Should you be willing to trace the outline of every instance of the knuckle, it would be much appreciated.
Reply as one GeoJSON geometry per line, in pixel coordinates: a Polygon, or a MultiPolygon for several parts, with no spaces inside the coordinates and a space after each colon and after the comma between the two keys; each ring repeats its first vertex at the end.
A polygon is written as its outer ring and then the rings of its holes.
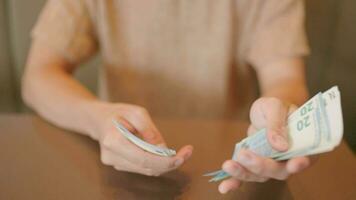
{"type": "Polygon", "coordinates": [[[242,175],[241,173],[229,172],[228,172],[230,176],[235,177],[233,178],[239,179],[243,176],[242,175]]]}
{"type": "Polygon", "coordinates": [[[256,181],[262,183],[267,181],[269,179],[265,177],[262,177],[260,178],[256,181]]]}
{"type": "Polygon", "coordinates": [[[109,164],[108,160],[102,157],[101,156],[101,160],[102,164],[109,166],[109,164]]]}
{"type": "Polygon", "coordinates": [[[102,153],[100,158],[102,163],[105,165],[110,165],[110,160],[106,154],[102,153]]]}
{"type": "Polygon", "coordinates": [[[109,138],[109,134],[106,134],[102,140],[102,142],[101,143],[104,148],[110,149],[112,146],[112,142],[113,142],[111,138],[109,138]]]}
{"type": "Polygon", "coordinates": [[[275,178],[278,180],[287,180],[289,176],[289,174],[288,173],[284,173],[284,174],[279,175],[275,178]]]}
{"type": "Polygon", "coordinates": [[[149,176],[156,176],[157,173],[153,171],[155,170],[147,168],[146,170],[145,168],[144,175],[149,176]]]}
{"type": "Polygon", "coordinates": [[[119,166],[113,166],[115,170],[116,169],[118,171],[123,171],[123,168],[119,166]]]}
{"type": "Polygon", "coordinates": [[[172,159],[171,161],[170,159],[169,163],[168,161],[166,165],[167,167],[165,168],[169,169],[173,169],[179,167],[176,165],[176,161],[172,159]]]}
{"type": "Polygon", "coordinates": [[[236,172],[230,175],[234,176],[233,177],[239,180],[247,180],[249,175],[245,172],[236,172]]]}
{"type": "Polygon", "coordinates": [[[254,170],[254,173],[259,174],[257,175],[262,175],[264,171],[263,167],[260,166],[256,166],[254,170]]]}
{"type": "Polygon", "coordinates": [[[258,174],[259,175],[263,174],[265,170],[263,166],[262,167],[262,162],[258,160],[257,160],[255,165],[254,168],[254,173],[258,174]]]}
{"type": "Polygon", "coordinates": [[[143,159],[138,159],[138,163],[137,164],[141,167],[146,168],[144,167],[148,167],[148,160],[145,158],[141,158],[143,159]]]}
{"type": "Polygon", "coordinates": [[[137,116],[142,116],[146,114],[147,114],[147,110],[145,108],[138,106],[136,106],[133,110],[134,114],[137,116]]]}
{"type": "Polygon", "coordinates": [[[109,140],[103,140],[102,145],[104,148],[109,149],[111,148],[111,141],[109,140]]]}
{"type": "Polygon", "coordinates": [[[246,175],[245,171],[239,170],[240,169],[236,170],[230,171],[230,175],[237,178],[242,178],[246,175]]]}
{"type": "Polygon", "coordinates": [[[153,171],[152,176],[157,177],[161,175],[162,174],[164,173],[160,172],[154,172],[153,171]]]}
{"type": "Polygon", "coordinates": [[[148,170],[145,170],[143,173],[143,175],[150,176],[152,176],[152,172],[148,170]]]}
{"type": "Polygon", "coordinates": [[[253,175],[249,173],[246,172],[242,172],[244,173],[240,173],[238,176],[234,177],[240,180],[246,181],[250,181],[253,180],[253,175]]]}

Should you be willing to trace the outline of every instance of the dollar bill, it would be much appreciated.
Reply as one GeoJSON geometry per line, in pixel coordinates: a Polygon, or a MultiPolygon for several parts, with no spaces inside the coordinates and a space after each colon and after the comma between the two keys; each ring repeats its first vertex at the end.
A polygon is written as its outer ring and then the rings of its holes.
{"type": "MultiPolygon", "coordinates": [[[[248,149],[257,154],[266,157],[277,160],[286,160],[294,157],[312,155],[332,151],[335,147],[339,145],[342,139],[343,131],[343,124],[340,93],[337,86],[335,86],[323,93],[319,93],[305,103],[288,117],[288,124],[287,128],[288,132],[289,148],[287,152],[279,152],[273,149],[269,143],[268,144],[266,129],[262,129],[253,135],[246,138],[236,144],[233,154],[232,159],[237,160],[240,149],[248,149]]],[[[230,175],[223,171],[223,169],[203,175],[212,177],[209,182],[219,181],[229,177],[230,175]]]]}
{"type": "Polygon", "coordinates": [[[113,119],[112,121],[116,128],[123,136],[136,145],[146,151],[157,155],[169,157],[176,155],[176,151],[175,150],[163,147],[160,147],[146,142],[140,138],[136,136],[127,129],[120,123],[113,119]]]}

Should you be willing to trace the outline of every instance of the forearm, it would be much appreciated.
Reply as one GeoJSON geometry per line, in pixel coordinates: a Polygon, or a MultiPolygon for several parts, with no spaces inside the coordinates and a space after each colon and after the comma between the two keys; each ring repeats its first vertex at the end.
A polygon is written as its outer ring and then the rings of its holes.
{"type": "Polygon", "coordinates": [[[276,97],[289,104],[294,104],[298,106],[303,104],[307,100],[309,95],[306,84],[305,75],[304,63],[302,59],[299,59],[290,59],[270,64],[260,68],[257,73],[259,80],[262,96],[276,97]]]}
{"type": "Polygon", "coordinates": [[[98,115],[96,112],[97,105],[100,104],[94,95],[90,93],[87,89],[74,79],[69,68],[66,68],[66,64],[49,53],[45,53],[49,50],[38,47],[34,47],[30,55],[23,78],[22,86],[22,95],[25,103],[33,109],[40,115],[52,123],[60,127],[88,135],[94,138],[96,138],[92,130],[98,115]]]}
{"type": "Polygon", "coordinates": [[[26,103],[40,115],[52,123],[60,127],[85,134],[95,137],[89,131],[96,115],[95,114],[95,105],[97,101],[95,96],[92,94],[78,82],[68,73],[57,67],[52,67],[47,69],[33,70],[28,70],[24,76],[23,81],[23,97],[26,103]]]}

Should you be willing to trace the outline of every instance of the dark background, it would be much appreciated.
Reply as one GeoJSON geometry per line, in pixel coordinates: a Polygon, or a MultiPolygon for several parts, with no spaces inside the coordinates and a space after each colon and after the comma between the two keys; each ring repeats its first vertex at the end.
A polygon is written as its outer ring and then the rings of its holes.
{"type": "MultiPolygon", "coordinates": [[[[350,146],[356,151],[356,92],[354,92],[356,85],[356,0],[306,0],[307,30],[312,51],[311,55],[307,60],[307,70],[308,84],[311,94],[327,89],[334,85],[338,85],[341,91],[345,126],[345,137],[350,146]]],[[[0,0],[0,112],[6,113],[13,112],[23,112],[27,110],[21,101],[20,96],[20,80],[27,54],[30,41],[30,31],[45,1],[46,0],[32,0],[28,1],[18,0],[0,0]]],[[[94,59],[75,74],[79,79],[94,92],[96,91],[96,81],[97,67],[99,64],[99,58],[94,59]]]]}

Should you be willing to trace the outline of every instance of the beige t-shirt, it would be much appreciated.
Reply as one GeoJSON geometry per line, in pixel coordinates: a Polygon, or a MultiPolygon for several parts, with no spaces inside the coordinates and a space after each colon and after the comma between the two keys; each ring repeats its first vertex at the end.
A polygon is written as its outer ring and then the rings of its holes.
{"type": "Polygon", "coordinates": [[[131,0],[49,0],[44,8],[32,33],[33,39],[41,41],[58,52],[71,62],[78,64],[86,60],[99,51],[103,61],[99,76],[99,95],[102,99],[114,102],[123,102],[141,105],[147,108],[154,117],[234,118],[246,114],[246,105],[255,97],[254,68],[264,67],[266,63],[286,58],[306,55],[308,51],[304,27],[304,6],[302,0],[151,0],[147,1],[131,0]]]}

